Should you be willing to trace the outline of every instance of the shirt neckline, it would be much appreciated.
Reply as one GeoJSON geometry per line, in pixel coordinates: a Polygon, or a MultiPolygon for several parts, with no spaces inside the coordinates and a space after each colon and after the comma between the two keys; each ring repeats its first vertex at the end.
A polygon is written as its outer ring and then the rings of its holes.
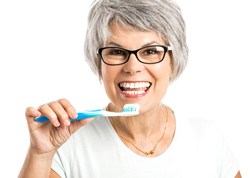
{"type": "Polygon", "coordinates": [[[135,153],[126,146],[122,141],[116,132],[111,123],[109,118],[107,117],[105,117],[105,119],[106,121],[112,136],[117,144],[118,144],[119,148],[124,153],[122,154],[127,154],[127,155],[136,159],[148,160],[152,161],[153,160],[165,159],[165,157],[169,157],[167,156],[172,154],[170,153],[174,150],[173,149],[177,143],[175,142],[178,142],[179,132],[179,121],[176,116],[176,114],[175,113],[176,124],[175,133],[172,141],[168,148],[161,154],[159,156],[153,157],[149,157],[151,158],[141,156],[135,153]]]}

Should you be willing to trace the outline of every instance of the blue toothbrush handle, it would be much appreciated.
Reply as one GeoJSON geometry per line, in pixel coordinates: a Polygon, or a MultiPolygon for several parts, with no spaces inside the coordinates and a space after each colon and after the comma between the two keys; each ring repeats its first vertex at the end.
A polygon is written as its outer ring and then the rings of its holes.
{"type": "Polygon", "coordinates": [[[43,116],[39,117],[38,117],[34,119],[36,122],[49,122],[49,119],[47,117],[43,116]]]}
{"type": "MultiPolygon", "coordinates": [[[[99,111],[102,111],[100,110],[90,110],[92,111],[80,112],[78,113],[78,117],[74,119],[69,119],[72,121],[82,120],[85,119],[90,118],[103,116],[102,115],[99,111]]],[[[38,117],[34,119],[37,122],[50,122],[48,118],[45,116],[40,116],[42,117],[38,117]]]]}
{"type": "Polygon", "coordinates": [[[81,120],[89,118],[98,117],[102,116],[102,114],[97,112],[80,112],[82,113],[78,113],[78,117],[74,119],[71,119],[71,121],[74,121],[81,120]]]}

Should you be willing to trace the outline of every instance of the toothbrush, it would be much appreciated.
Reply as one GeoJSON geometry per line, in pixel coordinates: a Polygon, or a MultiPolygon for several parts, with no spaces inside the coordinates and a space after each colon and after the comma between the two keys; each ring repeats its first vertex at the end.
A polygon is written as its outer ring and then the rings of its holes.
{"type": "MultiPolygon", "coordinates": [[[[82,120],[87,118],[100,117],[106,117],[123,116],[130,116],[137,115],[139,114],[139,110],[140,108],[139,104],[125,104],[122,112],[115,112],[107,111],[102,109],[92,110],[88,110],[81,112],[78,113],[78,117],[74,119],[71,118],[70,120],[73,121],[82,120]]],[[[46,116],[42,116],[34,119],[37,122],[49,122],[49,120],[46,116]]]]}

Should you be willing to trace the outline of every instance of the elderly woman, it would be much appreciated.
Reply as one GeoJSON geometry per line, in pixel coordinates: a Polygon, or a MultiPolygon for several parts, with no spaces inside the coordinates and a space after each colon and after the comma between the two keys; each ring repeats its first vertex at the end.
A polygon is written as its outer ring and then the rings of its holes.
{"type": "Polygon", "coordinates": [[[77,112],[68,100],[62,99],[41,105],[38,109],[30,107],[26,109],[26,116],[30,133],[30,146],[23,166],[18,177],[33,178],[46,177],[57,178],[61,177],[88,178],[102,177],[109,178],[122,178],[137,177],[150,178],[154,177],[189,178],[220,178],[241,177],[235,160],[225,143],[223,138],[211,123],[194,120],[190,121],[184,120],[179,111],[174,112],[171,108],[161,102],[166,93],[169,84],[181,74],[186,65],[188,53],[185,34],[185,25],[179,7],[171,0],[100,0],[94,2],[90,11],[88,28],[86,36],[85,47],[86,58],[90,66],[104,84],[106,93],[110,100],[105,110],[114,111],[121,111],[125,104],[137,103],[141,106],[139,115],[127,117],[103,117],[70,122],[70,118],[77,118],[77,112]],[[45,116],[51,121],[46,123],[35,122],[34,119],[40,116],[45,116]]]}

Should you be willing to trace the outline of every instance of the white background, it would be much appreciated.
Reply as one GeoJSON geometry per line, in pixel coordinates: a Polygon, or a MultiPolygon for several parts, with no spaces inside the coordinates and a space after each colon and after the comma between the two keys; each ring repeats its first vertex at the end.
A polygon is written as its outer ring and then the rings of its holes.
{"type": "MultiPolygon", "coordinates": [[[[24,115],[25,107],[30,106],[36,106],[63,97],[67,98],[75,105],[78,110],[103,107],[108,101],[104,94],[103,88],[99,83],[97,78],[90,71],[84,60],[83,51],[84,34],[86,26],[87,10],[91,1],[76,0],[72,1],[60,0],[45,0],[41,1],[33,0],[2,0],[0,4],[0,81],[1,85],[0,94],[1,123],[0,128],[1,145],[0,150],[0,158],[1,175],[8,177],[16,177],[23,162],[29,142],[29,137],[24,115]]],[[[188,66],[182,76],[170,86],[167,97],[163,100],[175,110],[188,112],[188,117],[195,117],[214,120],[221,129],[240,164],[243,177],[250,177],[249,167],[250,163],[250,146],[249,141],[250,133],[249,122],[250,88],[249,84],[250,70],[250,56],[249,52],[250,32],[249,18],[250,14],[249,7],[247,0],[232,1],[228,0],[179,0],[187,26],[187,35],[190,52],[190,56],[188,66]]]]}

